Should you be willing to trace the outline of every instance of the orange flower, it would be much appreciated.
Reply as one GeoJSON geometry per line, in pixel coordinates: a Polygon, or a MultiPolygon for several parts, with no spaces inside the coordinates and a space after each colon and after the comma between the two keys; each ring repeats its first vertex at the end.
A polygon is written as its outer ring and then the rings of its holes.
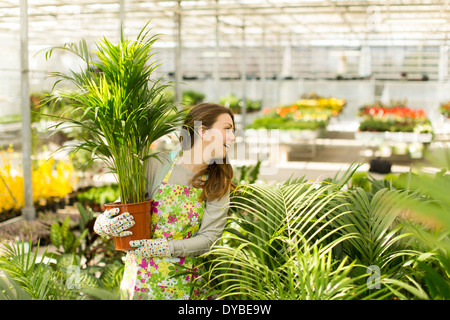
{"type": "Polygon", "coordinates": [[[287,112],[293,113],[298,110],[298,106],[294,105],[291,105],[288,110],[290,110],[287,112]]]}

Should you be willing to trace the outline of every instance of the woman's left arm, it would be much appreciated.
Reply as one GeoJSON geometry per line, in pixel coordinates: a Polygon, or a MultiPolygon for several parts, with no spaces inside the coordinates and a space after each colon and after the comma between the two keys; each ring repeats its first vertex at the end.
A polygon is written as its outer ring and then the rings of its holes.
{"type": "Polygon", "coordinates": [[[206,201],[205,209],[199,231],[195,236],[188,239],[178,240],[172,240],[168,241],[169,249],[173,257],[182,256],[180,257],[198,256],[209,251],[211,247],[222,235],[227,220],[229,200],[229,196],[227,195],[218,200],[210,201],[206,201]]]}
{"type": "Polygon", "coordinates": [[[145,257],[155,256],[164,257],[179,257],[198,256],[209,251],[214,242],[221,237],[227,220],[229,200],[229,196],[227,195],[213,201],[206,201],[205,210],[198,233],[191,238],[179,240],[166,240],[165,238],[157,239],[130,241],[130,245],[138,248],[133,252],[139,254],[145,257]]]}

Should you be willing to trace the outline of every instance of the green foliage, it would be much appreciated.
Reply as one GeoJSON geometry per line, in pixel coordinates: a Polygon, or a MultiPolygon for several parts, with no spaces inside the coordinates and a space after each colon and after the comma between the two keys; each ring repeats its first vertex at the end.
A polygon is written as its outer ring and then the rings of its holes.
{"type": "Polygon", "coordinates": [[[93,187],[83,192],[78,193],[77,196],[78,201],[85,205],[89,206],[98,205],[102,205],[116,201],[120,197],[117,183],[112,185],[108,185],[97,187],[93,187]]]}
{"type": "Polygon", "coordinates": [[[326,127],[326,121],[312,120],[311,121],[307,120],[295,120],[278,117],[278,118],[268,116],[266,117],[262,117],[254,120],[252,124],[248,126],[248,128],[255,129],[268,129],[291,130],[314,130],[326,127]]]}
{"type": "MultiPolygon", "coordinates": [[[[26,242],[22,240],[15,245],[4,243],[4,247],[0,253],[0,268],[7,274],[9,282],[15,287],[15,293],[7,290],[3,291],[5,298],[12,298],[16,293],[16,298],[25,299],[50,300],[60,300],[71,296],[65,287],[61,286],[62,277],[60,273],[55,273],[48,264],[44,263],[44,259],[38,260],[38,253],[39,244],[34,254],[29,246],[30,241],[26,242]]],[[[44,252],[43,256],[47,255],[44,252]]]]}
{"type": "Polygon", "coordinates": [[[205,96],[204,94],[193,90],[186,90],[184,91],[183,92],[183,97],[182,102],[183,106],[187,107],[188,106],[192,106],[196,105],[204,101],[205,96]]]}
{"type": "Polygon", "coordinates": [[[81,267],[81,256],[71,253],[52,253],[45,251],[39,255],[39,244],[33,252],[28,244],[32,243],[31,238],[29,242],[22,241],[15,244],[3,243],[4,248],[0,252],[0,269],[5,273],[6,279],[0,279],[0,300],[77,300],[105,298],[110,299],[119,299],[118,288],[123,276],[124,265],[118,261],[108,264],[103,268],[98,266],[87,268],[81,267]]]}
{"type": "Polygon", "coordinates": [[[351,188],[355,188],[359,187],[363,189],[364,191],[369,192],[371,191],[371,184],[369,180],[368,181],[369,176],[367,172],[358,172],[354,174],[353,175],[351,179],[351,188]]]}
{"type": "MultiPolygon", "coordinates": [[[[202,103],[205,97],[203,93],[192,90],[186,90],[182,92],[182,106],[187,109],[197,104],[202,103]]],[[[174,90],[170,89],[166,89],[161,93],[164,98],[165,99],[171,103],[175,103],[175,94],[174,90]]]]}
{"type": "Polygon", "coordinates": [[[428,133],[432,133],[432,126],[430,120],[424,120],[419,124],[415,121],[402,121],[386,120],[382,121],[374,119],[365,119],[360,122],[359,130],[363,131],[367,131],[386,132],[384,131],[393,132],[407,132],[428,133]]]}
{"type": "Polygon", "coordinates": [[[337,235],[345,226],[331,228],[332,222],[347,213],[340,210],[343,204],[337,206],[332,203],[341,195],[332,184],[314,184],[294,181],[287,184],[270,186],[262,185],[244,185],[236,191],[230,201],[230,209],[236,213],[230,219],[230,225],[223,243],[215,246],[211,252],[207,254],[209,267],[208,278],[218,289],[219,298],[256,299],[353,299],[358,288],[354,284],[354,280],[346,276],[355,265],[347,265],[345,261],[340,262],[333,257],[333,248],[356,235],[349,233],[337,235]]]}
{"type": "Polygon", "coordinates": [[[75,253],[80,245],[82,240],[87,236],[88,230],[86,229],[83,230],[80,235],[76,236],[75,233],[70,230],[70,223],[71,221],[69,216],[67,216],[62,223],[56,222],[51,225],[50,230],[50,240],[54,246],[58,248],[59,250],[62,245],[62,252],[67,253],[75,253]]]}
{"type": "Polygon", "coordinates": [[[100,277],[100,280],[105,288],[107,289],[114,290],[120,287],[120,283],[122,279],[124,270],[124,264],[117,261],[107,265],[106,266],[103,272],[100,277]]]}
{"type": "Polygon", "coordinates": [[[260,171],[261,162],[259,159],[256,164],[247,166],[244,165],[237,168],[237,175],[234,175],[233,179],[233,183],[236,185],[243,184],[250,184],[254,183],[257,179],[260,171]]]}
{"type": "Polygon", "coordinates": [[[83,231],[88,228],[90,224],[95,221],[96,218],[93,211],[90,207],[85,207],[79,202],[77,202],[76,205],[80,215],[79,228],[82,232],[83,231]]]}
{"type": "Polygon", "coordinates": [[[384,271],[384,276],[398,276],[400,272],[404,272],[403,265],[406,261],[412,257],[417,256],[420,252],[410,249],[407,242],[411,240],[411,234],[402,230],[402,225],[397,222],[400,211],[396,206],[399,200],[406,196],[404,192],[385,189],[378,190],[374,195],[367,193],[359,187],[353,190],[350,190],[345,198],[345,202],[339,201],[349,213],[339,219],[335,220],[334,224],[337,228],[343,225],[347,226],[344,232],[348,232],[358,235],[343,243],[342,247],[343,253],[348,256],[358,260],[362,265],[367,266],[375,265],[384,271]]]}
{"type": "Polygon", "coordinates": [[[17,123],[21,121],[21,114],[12,114],[10,115],[5,115],[0,117],[0,124],[17,123]]]}
{"type": "MultiPolygon", "coordinates": [[[[397,189],[393,184],[398,176],[388,176],[378,182],[366,173],[356,173],[357,166],[352,166],[340,177],[336,176],[321,183],[311,183],[302,179],[288,180],[284,185],[262,186],[253,184],[242,186],[232,195],[230,205],[231,216],[224,236],[205,257],[209,284],[220,299],[433,299],[448,299],[449,287],[449,228],[438,232],[403,218],[405,204],[426,205],[428,209],[444,209],[443,205],[436,207],[438,203],[447,203],[448,197],[443,191],[448,177],[441,170],[428,185],[414,181],[422,175],[405,174],[406,182],[397,189]],[[370,287],[372,267],[378,267],[381,273],[377,275],[379,287],[370,287]],[[437,189],[432,192],[426,187],[437,189]]],[[[446,221],[445,210],[439,221],[446,221]]]]}
{"type": "MultiPolygon", "coordinates": [[[[220,104],[230,108],[234,114],[240,114],[242,111],[243,105],[243,101],[235,95],[231,94],[220,98],[219,101],[220,104]]],[[[252,112],[257,111],[261,109],[261,101],[257,100],[246,99],[246,112],[252,112]]]]}
{"type": "MultiPolygon", "coordinates": [[[[396,175],[387,175],[379,181],[366,174],[358,174],[358,165],[353,165],[341,175],[319,182],[308,182],[303,178],[288,180],[283,184],[267,185],[249,183],[241,186],[231,194],[229,222],[222,238],[204,257],[204,265],[207,271],[203,276],[212,292],[220,299],[395,299],[450,299],[450,276],[449,198],[447,194],[449,179],[446,167],[450,167],[448,150],[443,150],[435,164],[444,168],[436,174],[423,173],[396,175]],[[415,221],[414,216],[432,219],[440,223],[432,227],[415,221]],[[379,287],[370,286],[374,274],[379,281],[379,287]],[[373,267],[379,267],[380,274],[371,273],[373,267]],[[367,181],[371,187],[363,189],[367,181]]],[[[7,280],[0,281],[0,299],[119,299],[118,288],[123,276],[124,266],[121,259],[107,257],[105,239],[96,239],[102,243],[96,247],[93,242],[88,245],[90,231],[83,242],[90,251],[100,250],[102,256],[91,256],[88,260],[96,263],[84,266],[80,263],[88,256],[88,249],[69,253],[43,254],[50,262],[44,263],[21,244],[6,247],[0,258],[0,267],[7,276],[7,280]],[[76,276],[78,289],[70,288],[74,268],[80,272],[76,276]]],[[[78,204],[85,229],[94,218],[93,211],[78,204]]],[[[54,237],[63,244],[63,234],[68,234],[68,224],[63,220],[54,237]]],[[[241,175],[248,183],[252,180],[250,172],[258,172],[256,167],[242,169],[241,175]]]]}
{"type": "Polygon", "coordinates": [[[237,110],[241,105],[241,99],[239,99],[236,95],[232,94],[220,98],[219,101],[220,104],[230,108],[233,110],[237,110]]]}
{"type": "Polygon", "coordinates": [[[5,278],[0,278],[0,300],[31,300],[32,298],[25,289],[24,289],[15,281],[7,274],[6,274],[5,278]]]}

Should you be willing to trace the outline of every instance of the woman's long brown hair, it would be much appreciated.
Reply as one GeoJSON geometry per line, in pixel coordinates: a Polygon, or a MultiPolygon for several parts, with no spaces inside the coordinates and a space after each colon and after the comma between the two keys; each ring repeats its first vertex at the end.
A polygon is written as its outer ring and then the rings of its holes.
{"type": "MultiPolygon", "coordinates": [[[[200,196],[199,201],[219,199],[230,192],[234,190],[236,186],[232,183],[233,173],[233,169],[225,157],[222,161],[212,162],[204,169],[194,175],[190,182],[196,188],[201,188],[202,192],[200,196]],[[202,178],[205,175],[209,176],[205,182],[202,178]]],[[[195,142],[198,137],[196,122],[201,122],[201,125],[207,129],[211,128],[216,121],[219,115],[224,114],[229,114],[233,122],[233,128],[235,128],[234,116],[230,109],[218,104],[206,103],[201,103],[190,110],[185,119],[180,138],[181,145],[183,150],[188,150],[192,148],[195,142]]]]}

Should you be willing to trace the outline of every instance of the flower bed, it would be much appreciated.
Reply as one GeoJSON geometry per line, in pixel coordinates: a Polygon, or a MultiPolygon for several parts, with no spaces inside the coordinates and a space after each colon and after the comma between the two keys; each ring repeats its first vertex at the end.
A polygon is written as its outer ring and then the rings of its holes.
{"type": "Polygon", "coordinates": [[[330,110],[331,112],[332,116],[336,116],[341,113],[346,104],[346,100],[338,98],[326,98],[318,96],[313,93],[308,96],[305,96],[301,99],[297,101],[294,105],[298,106],[301,109],[309,109],[330,110]]]}
{"type": "Polygon", "coordinates": [[[301,99],[288,106],[280,106],[274,109],[266,108],[264,111],[265,116],[257,119],[249,126],[249,128],[256,129],[269,129],[292,130],[315,130],[325,128],[330,118],[339,114],[342,110],[346,103],[346,101],[342,99],[332,98],[323,98],[320,97],[316,98],[301,99]]]}
{"type": "MultiPolygon", "coordinates": [[[[76,181],[74,173],[74,169],[70,161],[57,161],[52,158],[48,160],[41,160],[33,164],[32,178],[33,200],[37,209],[41,210],[45,208],[55,210],[60,206],[62,199],[72,192],[73,186],[76,181]]],[[[21,168],[15,163],[18,156],[11,147],[6,150],[0,151],[0,173],[1,177],[0,184],[0,222],[16,216],[20,214],[20,210],[24,205],[24,201],[23,176],[21,168]]]]}
{"type": "Polygon", "coordinates": [[[364,106],[360,109],[359,116],[363,116],[359,128],[360,131],[382,132],[404,132],[427,133],[432,133],[432,127],[425,110],[421,109],[412,109],[401,103],[393,104],[389,106],[379,103],[372,105],[364,106]]]}

